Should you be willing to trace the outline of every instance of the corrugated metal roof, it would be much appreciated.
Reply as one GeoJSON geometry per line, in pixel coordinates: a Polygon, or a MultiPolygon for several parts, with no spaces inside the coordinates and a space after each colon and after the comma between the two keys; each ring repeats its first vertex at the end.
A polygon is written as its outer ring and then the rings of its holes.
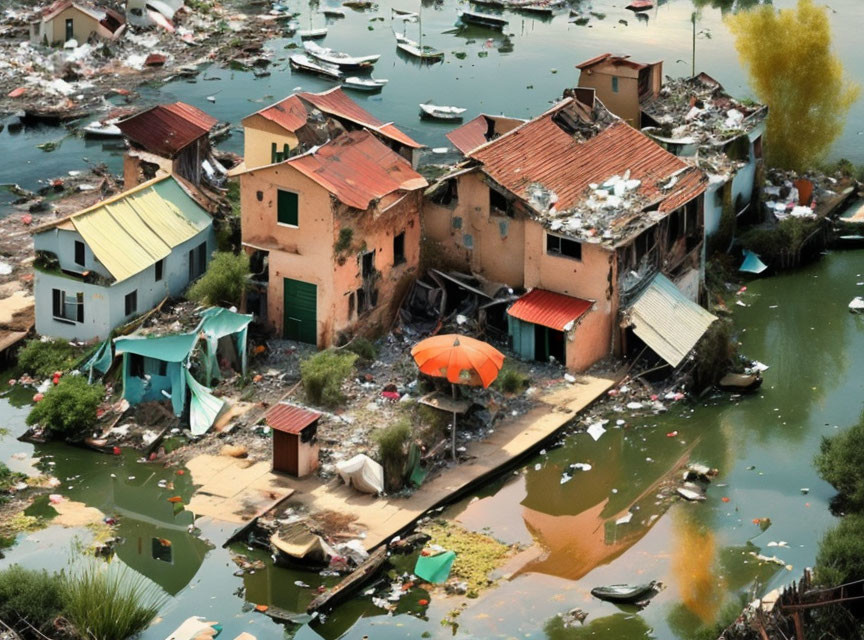
{"type": "Polygon", "coordinates": [[[649,286],[629,309],[629,318],[635,334],[645,342],[648,346],[673,367],[677,367],[694,347],[710,326],[717,319],[714,315],[688,299],[684,295],[670,280],[661,274],[657,274],[649,286]]]}
{"type": "Polygon", "coordinates": [[[594,303],[590,301],[542,289],[535,288],[517,300],[508,310],[508,314],[523,321],[540,325],[560,331],[570,330],[572,323],[586,313],[594,303]]]}
{"type": "Polygon", "coordinates": [[[464,154],[468,154],[473,150],[487,142],[486,136],[489,124],[485,116],[481,114],[463,125],[445,135],[455,147],[464,154]]]}
{"type": "Polygon", "coordinates": [[[92,250],[96,258],[118,282],[138,273],[170,254],[173,248],[193,237],[212,223],[210,216],[181,186],[171,175],[146,183],[60,221],[71,224],[92,250]]]}
{"type": "Polygon", "coordinates": [[[298,434],[304,429],[319,419],[322,414],[312,411],[284,402],[272,406],[265,416],[267,424],[273,429],[285,433],[298,434]]]}
{"type": "Polygon", "coordinates": [[[372,201],[398,190],[409,191],[426,187],[428,183],[422,176],[413,170],[408,162],[389,148],[368,131],[359,130],[342,135],[312,152],[291,159],[279,166],[291,166],[319,184],[348,206],[363,210],[367,209],[372,201]]]}
{"type": "Polygon", "coordinates": [[[259,111],[251,115],[258,115],[277,124],[290,132],[294,132],[305,125],[307,121],[308,112],[305,106],[302,102],[296,95],[293,95],[259,111]]]}
{"type": "Polygon", "coordinates": [[[610,53],[605,53],[576,65],[576,69],[584,70],[592,68],[601,64],[608,64],[626,66],[635,70],[640,70],[648,67],[651,64],[634,62],[628,58],[631,56],[615,56],[610,53]]]}
{"type": "Polygon", "coordinates": [[[210,131],[218,120],[196,107],[180,102],[170,104],[158,105],[121,121],[117,125],[126,137],[150,151],[163,156],[172,157],[187,146],[210,131]]]}

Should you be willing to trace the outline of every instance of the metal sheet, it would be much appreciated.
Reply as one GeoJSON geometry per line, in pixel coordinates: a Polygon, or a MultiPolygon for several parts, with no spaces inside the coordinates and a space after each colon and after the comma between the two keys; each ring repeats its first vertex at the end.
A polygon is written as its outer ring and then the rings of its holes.
{"type": "Polygon", "coordinates": [[[588,311],[593,305],[592,301],[582,299],[542,289],[533,289],[514,303],[507,311],[509,315],[522,321],[543,326],[560,331],[565,331],[572,327],[573,323],[588,311]]]}

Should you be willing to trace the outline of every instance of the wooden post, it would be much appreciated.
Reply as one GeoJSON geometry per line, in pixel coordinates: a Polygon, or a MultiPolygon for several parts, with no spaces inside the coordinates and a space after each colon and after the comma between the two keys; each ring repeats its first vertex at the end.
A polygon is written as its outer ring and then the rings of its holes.
{"type": "Polygon", "coordinates": [[[796,640],[805,640],[804,626],[801,618],[801,614],[799,610],[795,610],[793,613],[793,617],[796,633],[796,640]]]}

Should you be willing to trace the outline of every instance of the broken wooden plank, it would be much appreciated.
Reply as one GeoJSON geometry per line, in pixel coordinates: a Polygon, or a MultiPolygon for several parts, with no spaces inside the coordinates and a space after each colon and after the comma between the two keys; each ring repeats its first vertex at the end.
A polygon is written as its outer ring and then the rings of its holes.
{"type": "Polygon", "coordinates": [[[360,586],[374,576],[387,559],[387,547],[381,546],[370,554],[366,561],[359,565],[356,570],[347,576],[335,586],[315,598],[307,607],[307,613],[312,613],[318,611],[327,606],[334,606],[351,595],[360,586]]]}

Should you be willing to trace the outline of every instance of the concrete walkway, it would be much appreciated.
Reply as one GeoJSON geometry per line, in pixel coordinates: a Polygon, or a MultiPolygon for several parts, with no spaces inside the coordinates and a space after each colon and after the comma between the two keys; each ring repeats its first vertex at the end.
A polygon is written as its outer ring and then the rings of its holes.
{"type": "Polygon", "coordinates": [[[194,514],[237,524],[245,523],[269,507],[287,497],[316,511],[326,510],[356,516],[355,524],[367,530],[364,546],[371,550],[407,528],[428,511],[480,485],[517,458],[533,450],[556,433],[570,420],[615,384],[615,379],[581,376],[577,382],[540,397],[538,405],[524,415],[498,424],[488,438],[470,443],[465,454],[471,460],[447,468],[433,476],[409,498],[379,498],[358,492],[346,486],[337,478],[325,484],[316,476],[299,479],[270,472],[270,461],[253,462],[221,456],[202,454],[187,464],[196,485],[201,485],[187,507],[194,514]]]}

